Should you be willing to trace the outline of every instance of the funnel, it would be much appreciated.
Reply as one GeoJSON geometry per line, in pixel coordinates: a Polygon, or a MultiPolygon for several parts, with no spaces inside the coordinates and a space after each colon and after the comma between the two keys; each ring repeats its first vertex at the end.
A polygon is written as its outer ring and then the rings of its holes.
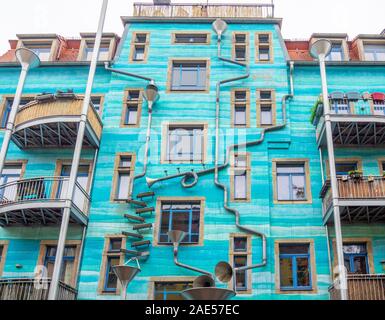
{"type": "Polygon", "coordinates": [[[144,98],[150,103],[155,103],[158,99],[159,101],[159,95],[158,91],[159,91],[158,87],[154,84],[149,84],[146,88],[144,94],[144,98]]]}
{"type": "Polygon", "coordinates": [[[220,19],[216,19],[212,25],[213,30],[218,34],[219,38],[221,37],[223,33],[227,30],[227,24],[224,20],[220,19]]]}
{"type": "Polygon", "coordinates": [[[186,235],[187,234],[183,231],[177,230],[173,230],[168,232],[168,235],[171,241],[174,243],[180,244],[182,240],[183,240],[186,235]]]}
{"type": "Polygon", "coordinates": [[[123,265],[119,265],[117,266],[113,266],[112,268],[117,277],[121,283],[122,287],[127,287],[128,285],[137,274],[142,270],[138,269],[140,268],[123,265]]]}
{"type": "Polygon", "coordinates": [[[180,293],[186,300],[209,300],[216,301],[229,300],[235,296],[236,294],[235,292],[227,289],[213,288],[208,287],[206,288],[195,288],[186,290],[180,293]]]}
{"type": "Polygon", "coordinates": [[[26,66],[30,69],[37,68],[40,64],[40,60],[37,54],[31,50],[23,47],[18,49],[17,49],[15,54],[18,61],[22,66],[26,66]]]}
{"type": "Polygon", "coordinates": [[[316,59],[318,59],[320,55],[324,55],[324,57],[327,57],[330,53],[332,48],[332,44],[329,40],[325,39],[321,39],[316,41],[311,45],[310,52],[311,56],[316,59]]]}
{"type": "Polygon", "coordinates": [[[229,263],[225,262],[219,262],[216,266],[215,270],[215,274],[219,281],[223,283],[227,283],[230,282],[233,276],[233,269],[229,263]]]}

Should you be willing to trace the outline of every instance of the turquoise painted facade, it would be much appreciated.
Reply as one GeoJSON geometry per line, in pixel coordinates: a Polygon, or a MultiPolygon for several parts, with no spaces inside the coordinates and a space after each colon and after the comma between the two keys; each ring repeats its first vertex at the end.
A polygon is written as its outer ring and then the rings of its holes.
{"type": "MultiPolygon", "coordinates": [[[[327,232],[322,220],[322,200],[318,197],[322,186],[322,172],[314,125],[309,122],[311,110],[321,91],[318,66],[294,66],[294,98],[287,102],[287,125],[284,129],[267,133],[264,143],[239,151],[247,151],[251,158],[251,202],[229,204],[240,211],[242,224],[267,234],[267,266],[252,271],[252,290],[250,294],[237,295],[237,299],[329,299],[328,287],[331,283],[331,276],[327,232]],[[315,292],[279,293],[277,285],[277,257],[274,243],[279,240],[293,241],[314,240],[315,266],[311,276],[316,277],[315,292]],[[273,164],[274,159],[305,159],[309,161],[312,203],[284,204],[273,203],[273,164]]],[[[211,30],[211,22],[191,23],[135,22],[127,24],[112,68],[153,77],[160,89],[161,100],[154,106],[148,177],[163,177],[165,169],[170,175],[176,173],[178,167],[182,171],[202,169],[202,165],[161,163],[162,129],[167,122],[195,122],[208,124],[207,168],[214,166],[215,144],[215,119],[216,85],[218,81],[244,74],[243,68],[220,61],[217,56],[216,34],[211,30]],[[210,60],[209,93],[167,93],[168,60],[173,58],[202,58],[210,60]],[[148,59],[146,63],[129,63],[133,32],[150,32],[148,59]],[[207,45],[171,45],[171,33],[180,31],[199,31],[211,33],[211,43],[207,45]]],[[[136,154],[135,173],[141,173],[148,116],[148,107],[144,104],[139,128],[120,128],[125,89],[145,87],[147,82],[107,72],[100,65],[97,70],[93,92],[105,95],[102,118],[103,130],[91,193],[92,201],[78,283],[78,300],[119,299],[119,294],[102,294],[98,289],[102,276],[102,264],[106,235],[119,235],[123,231],[131,231],[133,226],[123,215],[130,214],[135,215],[134,207],[128,204],[110,201],[117,153],[132,153],[136,154]]],[[[259,139],[262,130],[257,127],[256,89],[274,89],[276,93],[277,124],[283,123],[282,98],[290,92],[288,55],[277,23],[230,23],[222,43],[222,56],[231,58],[233,32],[249,32],[250,79],[224,85],[221,90],[220,131],[220,163],[224,162],[226,147],[234,143],[259,139]],[[244,129],[231,128],[231,112],[230,93],[233,88],[250,89],[250,128],[244,129]],[[255,63],[255,32],[271,32],[273,37],[274,62],[270,64],[255,63]]],[[[197,187],[185,190],[178,179],[160,183],[152,188],[156,195],[147,205],[156,207],[157,197],[205,197],[204,224],[204,242],[202,246],[181,247],[179,258],[182,262],[212,272],[218,261],[229,261],[230,233],[242,233],[235,227],[235,217],[223,208],[223,191],[214,186],[214,174],[208,174],[200,178],[197,187]]],[[[60,227],[0,227],[0,239],[9,241],[2,277],[32,277],[37,262],[41,240],[57,240],[60,227]],[[17,269],[15,265],[22,265],[22,269],[17,269]]],[[[200,275],[174,265],[171,247],[150,246],[150,258],[141,262],[142,271],[129,286],[127,299],[148,299],[152,297],[151,282],[158,277],[188,277],[200,275]]],[[[71,89],[80,94],[84,94],[88,72],[88,66],[44,66],[30,72],[24,92],[29,95],[71,89]]],[[[330,91],[385,91],[385,67],[373,67],[327,67],[330,91]]],[[[22,151],[12,143],[6,160],[28,160],[24,177],[53,176],[57,159],[71,159],[73,150],[45,150],[22,151]]],[[[381,261],[385,259],[385,226],[378,224],[343,226],[344,237],[372,238],[375,273],[384,273],[381,261]]],[[[383,149],[337,149],[336,157],[361,157],[365,173],[379,175],[377,159],[383,156],[383,149]]],[[[0,68],[0,96],[14,94],[19,74],[19,68],[0,68]]],[[[252,237],[252,263],[260,262],[262,254],[262,240],[252,237]]],[[[154,229],[142,232],[144,239],[154,241],[156,213],[146,218],[146,222],[154,224],[154,229]]],[[[70,226],[67,239],[81,240],[82,227],[70,226]]],[[[134,188],[134,195],[149,190],[144,179],[137,179],[134,188]]],[[[220,180],[230,188],[230,168],[220,172],[220,180]]],[[[82,159],[93,160],[94,150],[83,150],[82,159]]],[[[332,239],[335,231],[330,228],[329,232],[332,239]]],[[[131,242],[128,238],[126,248],[130,249],[131,242]]]]}

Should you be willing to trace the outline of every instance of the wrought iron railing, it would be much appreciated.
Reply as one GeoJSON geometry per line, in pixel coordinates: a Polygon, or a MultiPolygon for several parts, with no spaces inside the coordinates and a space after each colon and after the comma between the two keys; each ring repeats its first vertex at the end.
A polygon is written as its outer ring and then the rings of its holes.
{"type": "MultiPolygon", "coordinates": [[[[385,300],[385,275],[355,275],[348,275],[348,300],[385,300]]],[[[339,291],[334,283],[333,285],[329,287],[329,291],[331,300],[340,300],[340,289],[339,291]]]]}
{"type": "Polygon", "coordinates": [[[235,3],[231,4],[187,4],[157,4],[157,5],[150,3],[134,3],[134,16],[137,17],[206,17],[239,18],[274,18],[274,4],[239,4],[235,3]]]}
{"type": "MultiPolygon", "coordinates": [[[[46,201],[67,201],[67,190],[69,181],[69,177],[38,177],[40,178],[25,179],[8,183],[0,186],[0,206],[29,202],[46,201]]],[[[88,211],[90,202],[90,197],[86,191],[81,187],[79,183],[76,182],[74,196],[72,202],[80,211],[86,215],[88,215],[88,211]]]]}
{"type": "MultiPolygon", "coordinates": [[[[348,176],[344,177],[338,177],[337,179],[338,185],[339,199],[344,200],[358,200],[381,199],[385,199],[385,177],[375,176],[364,176],[360,178],[351,178],[348,176]]],[[[322,189],[321,194],[321,198],[323,199],[323,203],[324,213],[331,207],[332,201],[330,181],[326,181],[322,189]]]]}
{"type": "MultiPolygon", "coordinates": [[[[5,278],[0,280],[0,300],[47,300],[48,296],[49,288],[51,283],[51,279],[43,279],[38,282],[34,279],[24,278],[8,278],[10,279],[5,278]]],[[[57,299],[60,300],[76,300],[77,294],[77,290],[66,284],[62,282],[59,282],[58,294],[57,299]]]]}

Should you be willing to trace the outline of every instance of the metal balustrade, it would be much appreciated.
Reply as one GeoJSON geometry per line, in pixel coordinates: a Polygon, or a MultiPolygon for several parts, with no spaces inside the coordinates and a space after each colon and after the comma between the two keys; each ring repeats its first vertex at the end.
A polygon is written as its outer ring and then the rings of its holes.
{"type": "Polygon", "coordinates": [[[189,17],[197,17],[204,18],[202,17],[239,18],[274,18],[274,4],[216,4],[176,4],[178,3],[166,4],[138,3],[134,3],[134,17],[170,17],[174,18],[189,17]]]}
{"type": "MultiPolygon", "coordinates": [[[[38,282],[37,280],[28,278],[5,278],[0,280],[0,300],[47,300],[48,296],[49,288],[51,283],[51,279],[42,279],[38,282]]],[[[66,284],[62,282],[59,282],[58,296],[58,300],[76,300],[77,294],[77,290],[66,284]]]]}

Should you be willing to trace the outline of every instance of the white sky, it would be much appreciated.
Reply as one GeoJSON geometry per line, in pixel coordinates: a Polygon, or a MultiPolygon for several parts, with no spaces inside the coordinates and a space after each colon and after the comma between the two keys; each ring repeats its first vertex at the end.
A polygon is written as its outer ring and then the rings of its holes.
{"type": "MultiPolygon", "coordinates": [[[[338,32],[347,33],[352,37],[360,33],[380,33],[385,27],[385,0],[275,0],[276,10],[276,17],[284,18],[282,31],[285,38],[302,39],[309,38],[313,32],[338,32]]],[[[9,0],[2,4],[0,12],[0,53],[4,53],[9,48],[8,39],[14,39],[17,33],[56,33],[68,37],[79,37],[79,32],[96,32],[97,24],[102,0],[9,0]]],[[[132,0],[110,0],[105,28],[105,32],[114,32],[121,35],[124,30],[119,16],[132,15],[132,0]]],[[[255,3],[270,2],[270,0],[209,0],[210,3],[255,3]]],[[[176,3],[204,3],[208,0],[171,0],[176,3]]],[[[152,0],[138,0],[138,2],[152,2],[152,0]]]]}

